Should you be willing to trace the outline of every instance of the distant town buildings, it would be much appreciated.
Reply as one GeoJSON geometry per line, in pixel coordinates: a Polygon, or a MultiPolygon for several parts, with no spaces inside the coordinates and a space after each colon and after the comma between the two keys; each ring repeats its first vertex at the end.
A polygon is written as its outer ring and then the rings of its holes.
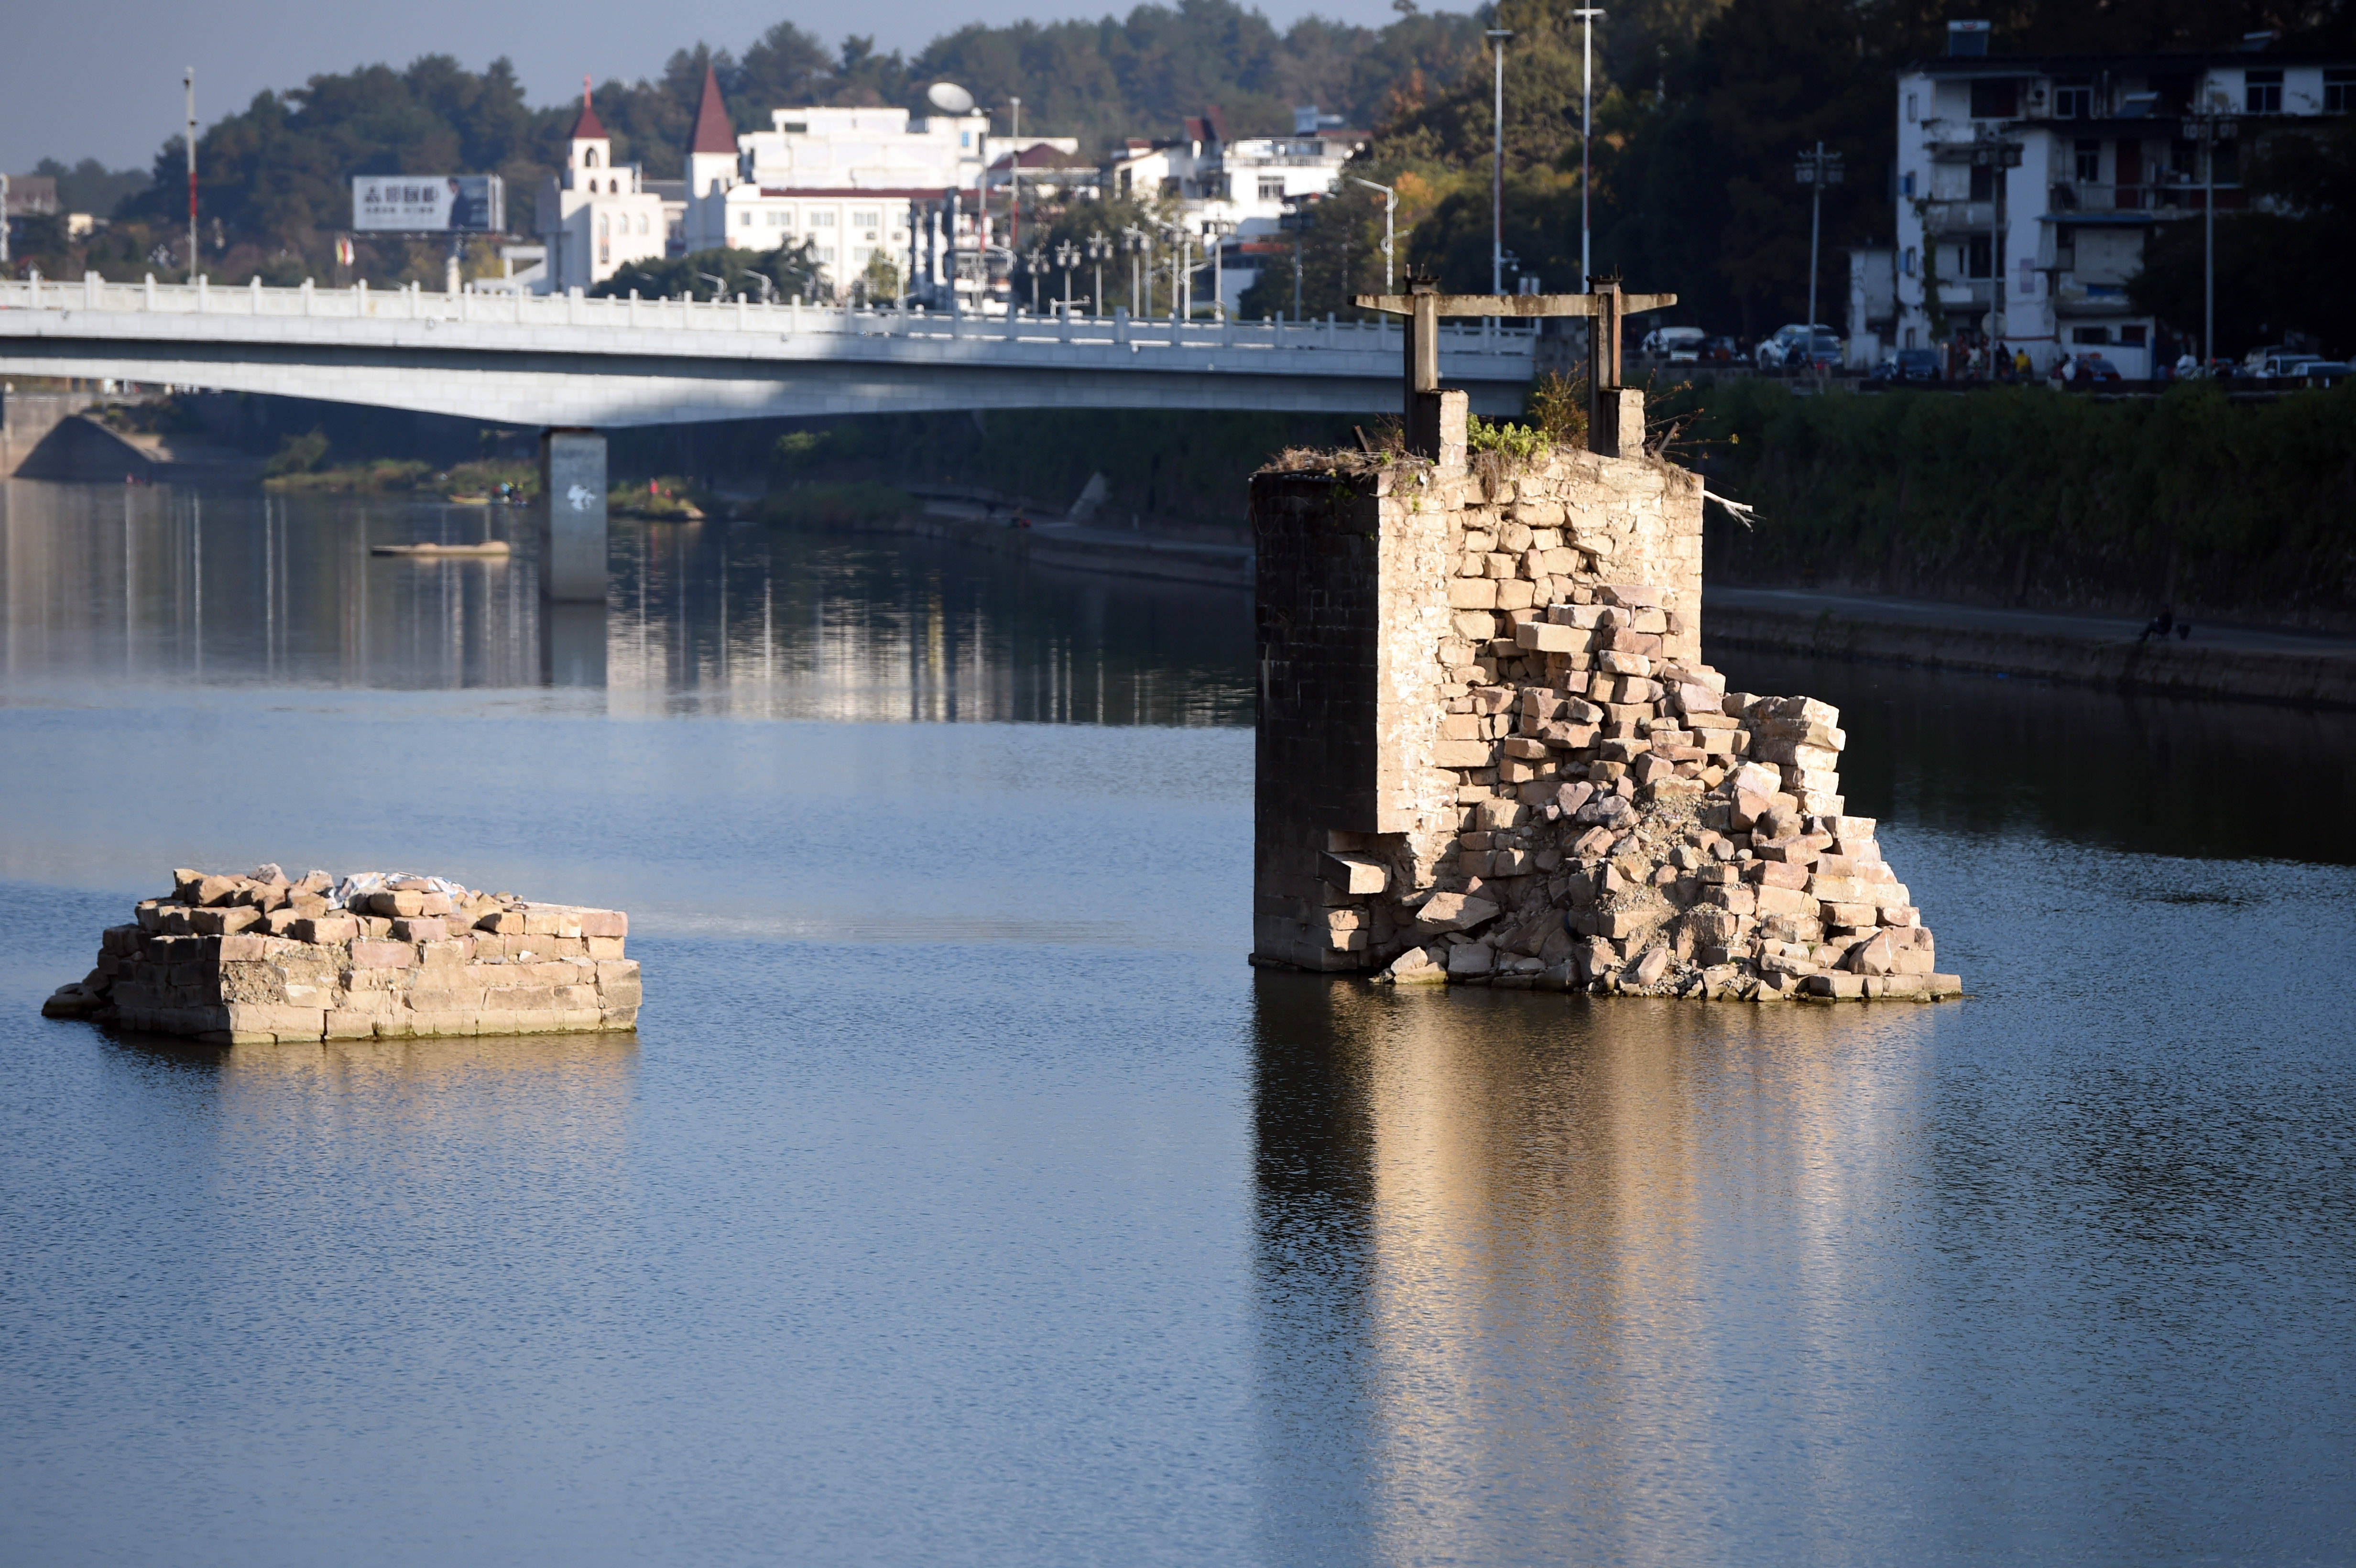
{"type": "MultiPolygon", "coordinates": [[[[1895,247],[1852,256],[1850,361],[1869,365],[1884,352],[1970,333],[2026,351],[2040,373],[2064,354],[2101,353],[2128,379],[2153,375],[2160,323],[2132,307],[2126,287],[2160,226],[2199,219],[2211,197],[2221,213],[2248,206],[2240,174],[2253,146],[2293,121],[2356,111],[2356,62],[2273,58],[2269,35],[2253,36],[2244,50],[2214,55],[2010,57],[1988,55],[1986,23],[1953,23],[1947,56],[1900,74],[1896,86],[1895,247]]],[[[2199,323],[2175,322],[2175,330],[2198,334],[2199,323]]]]}
{"type": "Polygon", "coordinates": [[[708,68],[680,181],[647,180],[636,165],[615,166],[609,139],[586,99],[562,174],[542,187],[538,225],[547,261],[508,284],[544,293],[594,288],[631,261],[727,246],[759,251],[804,243],[838,295],[881,257],[921,296],[946,306],[953,285],[969,306],[1010,270],[1005,214],[1012,188],[1051,202],[1129,194],[1165,201],[1198,246],[1218,245],[1223,302],[1230,311],[1269,252],[1281,249],[1285,216],[1332,189],[1343,165],[1366,138],[1312,107],[1296,111],[1293,134],[1231,139],[1216,108],[1185,120],[1176,139],[1131,141],[1106,165],[1083,157],[1076,138],[991,135],[988,111],[916,116],[902,109],[806,106],[772,109],[769,130],[734,132],[714,72],[708,68]]]}
{"type": "Polygon", "coordinates": [[[611,140],[584,92],[584,106],[569,140],[566,166],[545,182],[539,198],[537,228],[548,252],[533,281],[534,292],[562,292],[594,287],[634,261],[662,259],[670,250],[671,231],[665,194],[642,178],[638,165],[615,165],[611,140]]]}

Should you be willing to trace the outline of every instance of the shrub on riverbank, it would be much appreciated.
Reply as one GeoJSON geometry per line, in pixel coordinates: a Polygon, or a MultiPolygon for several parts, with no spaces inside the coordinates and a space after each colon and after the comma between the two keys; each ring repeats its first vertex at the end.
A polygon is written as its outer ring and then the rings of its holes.
{"type": "Polygon", "coordinates": [[[483,462],[461,464],[443,470],[421,461],[384,459],[372,462],[316,468],[286,465],[263,479],[264,488],[282,493],[401,495],[427,499],[504,496],[520,500],[537,494],[538,477],[535,465],[527,463],[483,462]]]}
{"type": "Polygon", "coordinates": [[[1801,582],[1981,602],[2148,613],[2153,606],[2319,625],[2356,625],[2356,387],[2234,402],[2211,384],[2182,385],[2156,399],[2101,399],[2026,387],[1963,393],[1794,396],[1783,387],[1744,379],[1698,388],[1700,461],[1713,491],[1756,506],[1761,521],[1748,530],[1711,507],[1706,552],[1713,576],[1739,581],[1801,582]]]}
{"type": "Polygon", "coordinates": [[[768,494],[756,507],[757,519],[765,523],[809,526],[844,527],[874,523],[907,515],[921,509],[916,499],[906,492],[876,481],[857,481],[807,484],[768,494]]]}

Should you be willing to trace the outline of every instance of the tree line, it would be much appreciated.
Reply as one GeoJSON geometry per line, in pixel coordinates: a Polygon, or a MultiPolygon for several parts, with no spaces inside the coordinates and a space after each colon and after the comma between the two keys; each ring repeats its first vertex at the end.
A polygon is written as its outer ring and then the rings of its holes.
{"type": "MultiPolygon", "coordinates": [[[[706,64],[717,71],[738,130],[766,125],[770,108],[791,103],[902,105],[921,112],[926,84],[954,80],[1001,109],[1020,94],[1025,129],[1072,136],[1099,154],[1130,135],[1173,135],[1181,117],[1217,104],[1237,135],[1289,130],[1292,106],[1312,102],[1374,133],[1350,171],[1398,191],[1398,268],[1434,272],[1451,288],[1486,289],[1490,272],[1489,159],[1494,128],[1485,27],[1509,28],[1503,133],[1509,289],[1526,273],[1549,291],[1577,287],[1582,195],[1590,206],[1595,269],[1681,294],[1680,318],[1750,336],[1797,316],[1807,294],[1808,204],[1793,176],[1794,154],[1818,140],[1844,155],[1849,178],[1826,197],[1819,297],[1841,298],[1845,248],[1892,239],[1893,72],[1944,48],[1944,0],[1636,0],[1612,8],[1596,31],[1590,190],[1580,187],[1581,28],[1574,0],[1500,0],[1472,14],[1425,12],[1405,0],[1379,28],[1307,18],[1281,30],[1234,0],[1174,0],[1095,20],[962,27],[907,57],[854,35],[831,49],[795,22],[779,22],[737,53],[702,44],[678,50],[653,77],[604,82],[592,96],[621,158],[660,178],[678,176],[706,64]]],[[[532,107],[506,59],[475,71],[437,54],[400,68],[376,64],[263,94],[205,130],[198,147],[204,268],[227,282],[438,279],[442,257],[432,246],[362,239],[354,275],[335,271],[334,239],[348,223],[350,176],[369,173],[498,172],[508,178],[511,227],[528,227],[540,182],[560,165],[576,102],[532,107]]],[[[2344,136],[2253,169],[2273,208],[2221,224],[2221,290],[2249,329],[2340,331],[2328,276],[2356,219],[2356,152],[2344,136]],[[2289,300],[2319,319],[2281,322],[2289,300]]],[[[2145,52],[2233,47],[2246,32],[2274,31],[2286,48],[2356,50],[2356,0],[2140,0],[2132,7],[2062,0],[2000,0],[1967,9],[1992,21],[2001,52],[2145,52]]],[[[1245,300],[1247,314],[1350,312],[1349,296],[1381,284],[1382,198],[1347,183],[1305,212],[1245,300]]],[[[114,227],[77,247],[59,226],[19,220],[19,265],[128,277],[184,265],[182,146],[176,137],[113,211],[114,227]]],[[[2161,238],[2139,298],[2184,321],[2185,236],[2161,238]]],[[[1045,212],[1039,231],[1085,217],[1045,212]]]]}

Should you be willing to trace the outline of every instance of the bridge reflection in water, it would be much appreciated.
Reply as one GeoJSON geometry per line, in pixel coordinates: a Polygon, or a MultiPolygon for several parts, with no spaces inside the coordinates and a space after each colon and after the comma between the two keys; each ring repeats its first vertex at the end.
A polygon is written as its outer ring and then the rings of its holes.
{"type": "Polygon", "coordinates": [[[1903,1189],[1936,1020],[1928,1013],[1710,1008],[1669,1002],[1379,990],[1263,974],[1255,992],[1260,1350],[1270,1560],[1308,1561],[1336,1541],[1363,1541],[1375,1562],[1580,1560],[1687,1563],[1712,1559],[1727,1499],[1757,1500],[1741,1533],[1783,1535],[1805,1557],[1850,1528],[1841,1515],[1890,1483],[1890,1392],[1920,1371],[1903,1362],[1933,1338],[1888,1291],[1889,1266],[1852,1267],[1870,1212],[1903,1189]]]}
{"type": "Polygon", "coordinates": [[[1232,589],[1032,569],[1021,558],[903,536],[835,535],[723,522],[614,525],[606,605],[549,605],[538,590],[530,512],[363,496],[319,498],[10,481],[0,484],[0,680],[19,690],[91,678],[142,685],[320,686],[420,690],[550,687],[618,715],[691,711],[744,718],[1225,724],[1250,721],[1249,594],[1232,589]],[[370,556],[372,542],[472,542],[489,537],[515,542],[512,559],[421,560],[370,556]]]}

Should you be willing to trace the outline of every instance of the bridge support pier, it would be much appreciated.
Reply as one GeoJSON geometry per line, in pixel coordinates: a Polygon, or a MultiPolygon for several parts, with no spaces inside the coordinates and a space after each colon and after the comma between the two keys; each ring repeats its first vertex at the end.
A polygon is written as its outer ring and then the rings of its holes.
{"type": "Polygon", "coordinates": [[[543,598],[554,603],[605,603],[607,580],[607,456],[605,437],[594,430],[555,427],[542,432],[540,447],[541,518],[541,580],[543,598]]]}

